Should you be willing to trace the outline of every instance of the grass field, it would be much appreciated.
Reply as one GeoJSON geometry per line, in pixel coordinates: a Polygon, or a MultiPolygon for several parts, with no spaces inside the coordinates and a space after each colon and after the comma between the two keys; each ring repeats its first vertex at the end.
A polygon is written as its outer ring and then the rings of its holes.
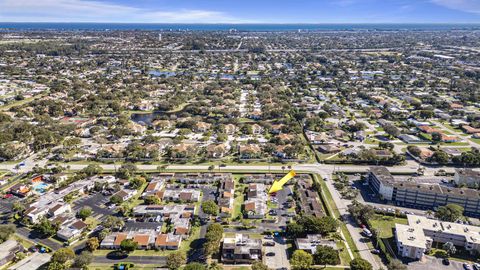
{"type": "MultiPolygon", "coordinates": [[[[336,206],[330,193],[328,188],[325,183],[321,178],[314,174],[314,181],[320,182],[322,189],[321,195],[324,202],[325,202],[325,206],[327,210],[333,217],[337,219],[340,217],[340,213],[336,206]]],[[[346,223],[341,222],[340,228],[344,235],[345,239],[353,254],[354,258],[359,258],[360,256],[358,252],[356,245],[351,236],[345,224],[346,223]]],[[[349,256],[346,250],[342,253],[347,253],[347,255],[343,254],[340,254],[341,258],[346,258],[346,256],[349,256]]]]}
{"type": "Polygon", "coordinates": [[[373,227],[374,228],[379,230],[380,236],[382,238],[390,238],[394,236],[393,233],[393,229],[397,223],[407,225],[409,221],[405,218],[395,218],[391,216],[388,216],[376,215],[374,219],[370,220],[371,223],[373,227]]]}
{"type": "Polygon", "coordinates": [[[475,143],[480,144],[480,139],[472,138],[469,139],[469,140],[475,143]]]}

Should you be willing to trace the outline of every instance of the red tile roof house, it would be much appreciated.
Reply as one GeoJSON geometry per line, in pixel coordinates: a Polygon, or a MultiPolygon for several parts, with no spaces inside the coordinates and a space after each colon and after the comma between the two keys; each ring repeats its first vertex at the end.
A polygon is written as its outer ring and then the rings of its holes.
{"type": "Polygon", "coordinates": [[[138,234],[133,237],[133,241],[137,243],[138,247],[136,248],[141,249],[147,249],[154,243],[152,238],[152,241],[151,242],[150,235],[146,234],[138,234]]]}
{"type": "Polygon", "coordinates": [[[441,133],[441,131],[437,129],[433,128],[429,126],[418,126],[418,129],[423,132],[428,134],[437,133],[441,133]]]}
{"type": "Polygon", "coordinates": [[[454,136],[450,136],[443,134],[441,134],[441,141],[444,142],[450,143],[457,142],[459,141],[458,137],[454,136]]]}
{"type": "Polygon", "coordinates": [[[180,246],[182,241],[182,237],[180,235],[166,234],[160,234],[156,237],[155,244],[155,248],[162,250],[175,250],[179,249],[180,246]]]}
{"type": "Polygon", "coordinates": [[[480,128],[474,128],[468,125],[463,125],[462,128],[467,134],[471,134],[480,133],[480,128]]]}

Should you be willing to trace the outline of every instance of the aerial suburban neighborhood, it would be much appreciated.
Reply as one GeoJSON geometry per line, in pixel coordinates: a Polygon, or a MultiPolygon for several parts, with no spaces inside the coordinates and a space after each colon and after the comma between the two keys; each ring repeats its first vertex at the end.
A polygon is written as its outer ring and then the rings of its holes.
{"type": "Polygon", "coordinates": [[[99,269],[272,270],[341,269],[363,270],[446,269],[480,270],[480,33],[469,29],[286,31],[235,30],[193,31],[186,29],[165,29],[161,30],[19,29],[0,28],[0,269],[99,269]]]}

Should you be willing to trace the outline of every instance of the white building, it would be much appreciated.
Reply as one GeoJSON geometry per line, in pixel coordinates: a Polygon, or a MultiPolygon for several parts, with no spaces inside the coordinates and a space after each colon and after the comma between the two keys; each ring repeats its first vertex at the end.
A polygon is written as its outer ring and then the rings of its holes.
{"type": "Polygon", "coordinates": [[[397,241],[397,247],[401,256],[417,259],[422,259],[424,252],[430,248],[432,242],[445,243],[450,242],[457,246],[465,248],[465,250],[472,252],[480,252],[480,227],[449,222],[445,222],[426,218],[426,217],[414,215],[407,215],[408,225],[396,224],[395,237],[397,241]]]}

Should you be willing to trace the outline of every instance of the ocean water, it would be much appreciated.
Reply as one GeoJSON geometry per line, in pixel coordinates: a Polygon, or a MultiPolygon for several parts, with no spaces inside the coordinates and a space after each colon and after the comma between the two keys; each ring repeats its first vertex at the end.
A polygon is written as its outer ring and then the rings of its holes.
{"type": "Polygon", "coordinates": [[[78,31],[88,30],[93,31],[126,30],[149,30],[172,31],[227,31],[231,30],[259,32],[304,31],[396,31],[400,30],[409,31],[438,31],[461,30],[480,30],[480,24],[164,24],[166,23],[158,24],[154,23],[150,24],[144,23],[18,23],[0,22],[0,31],[38,30],[55,30],[78,31]]]}

